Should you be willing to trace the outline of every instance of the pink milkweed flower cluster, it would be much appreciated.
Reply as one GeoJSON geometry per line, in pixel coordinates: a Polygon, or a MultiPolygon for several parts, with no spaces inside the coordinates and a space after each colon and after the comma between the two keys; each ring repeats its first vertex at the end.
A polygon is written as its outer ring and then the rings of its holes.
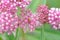
{"type": "Polygon", "coordinates": [[[0,33],[3,33],[8,32],[6,33],[10,34],[18,28],[19,24],[19,17],[17,16],[17,12],[18,8],[17,7],[23,8],[19,6],[24,6],[25,8],[25,5],[28,5],[30,1],[22,0],[18,1],[20,0],[0,0],[0,33]]]}
{"type": "Polygon", "coordinates": [[[60,9],[58,8],[51,8],[49,11],[48,18],[49,22],[53,27],[55,29],[60,29],[60,9]]]}
{"type": "Polygon", "coordinates": [[[37,10],[36,14],[31,13],[28,9],[28,11],[22,11],[22,13],[20,18],[21,24],[20,22],[20,27],[24,29],[24,31],[28,30],[33,31],[40,23],[40,25],[46,23],[47,23],[51,24],[54,29],[60,29],[60,21],[59,23],[60,19],[60,9],[56,8],[51,8],[50,11],[46,5],[40,5],[37,9],[37,10]],[[38,24],[37,26],[35,25],[38,24]]]}
{"type": "Polygon", "coordinates": [[[8,32],[8,34],[11,34],[13,30],[14,32],[18,26],[18,18],[17,13],[17,9],[16,5],[13,4],[8,2],[2,2],[4,3],[0,3],[0,33],[8,32]]]}
{"type": "Polygon", "coordinates": [[[10,34],[14,31],[19,27],[23,29],[24,32],[28,31],[33,32],[31,31],[35,30],[36,27],[40,26],[45,23],[48,23],[52,25],[54,27],[52,28],[59,29],[60,27],[60,21],[59,23],[60,19],[60,15],[59,12],[60,14],[60,9],[56,8],[51,8],[50,11],[46,5],[41,5],[37,7],[36,13],[32,13],[32,11],[28,9],[25,8],[27,4],[28,5],[31,1],[25,0],[1,0],[0,3],[0,33],[8,32],[6,33],[10,34]],[[18,9],[19,6],[21,10],[20,11],[20,16],[17,15],[18,9]]]}
{"type": "MultiPolygon", "coordinates": [[[[1,2],[0,2],[0,16],[1,18],[0,19],[1,23],[0,23],[0,27],[1,28],[0,31],[2,33],[2,32],[8,32],[8,34],[12,33],[12,31],[16,30],[16,28],[18,28],[19,25],[21,28],[23,28],[24,32],[28,31],[29,30],[29,31],[32,31],[35,30],[35,29],[37,26],[41,25],[41,23],[45,22],[45,20],[46,20],[47,16],[46,16],[48,12],[47,12],[48,9],[47,9],[47,7],[43,5],[38,7],[38,9],[37,9],[37,14],[34,14],[31,12],[31,10],[25,10],[25,9],[22,9],[21,14],[20,14],[20,17],[17,16],[17,7],[22,5],[20,5],[22,3],[23,4],[25,2],[25,0],[24,1],[21,0],[20,2],[19,0],[5,0],[5,1],[1,0],[1,2]],[[43,18],[41,18],[42,16],[43,18]],[[41,15],[43,15],[41,16],[41,15]],[[1,19],[3,19],[1,20],[1,19]],[[23,3],[22,2],[23,2],[23,3]],[[42,20],[43,20],[43,21],[42,20]],[[42,21],[42,22],[41,22],[42,21]]],[[[24,4],[25,5],[25,4],[24,4]]],[[[20,7],[21,8],[21,7],[20,7]]]]}
{"type": "Polygon", "coordinates": [[[6,2],[2,3],[0,3],[0,12],[10,12],[14,13],[17,12],[17,8],[15,4],[10,3],[6,2]]]}
{"type": "Polygon", "coordinates": [[[28,1],[30,0],[1,0],[0,2],[2,3],[6,2],[14,4],[18,7],[23,8],[27,7],[30,3],[32,0],[28,1]]]}
{"type": "Polygon", "coordinates": [[[51,8],[50,11],[46,5],[40,5],[40,7],[39,5],[37,9],[38,17],[40,18],[38,18],[40,22],[41,24],[42,22],[42,24],[47,22],[47,23],[51,24],[51,26],[55,29],[60,29],[60,8],[51,8]]]}
{"type": "Polygon", "coordinates": [[[38,17],[29,10],[24,10],[26,11],[21,11],[20,18],[20,27],[23,28],[24,32],[28,31],[32,32],[31,31],[35,30],[35,29],[38,25],[42,25],[38,22],[38,17]]]}
{"type": "Polygon", "coordinates": [[[29,30],[31,31],[35,30],[36,27],[40,26],[45,23],[48,22],[48,7],[45,5],[42,5],[38,6],[38,7],[35,15],[33,12],[32,14],[31,10],[27,10],[21,11],[20,18],[20,27],[23,28],[24,32],[25,32],[29,30]]]}
{"type": "Polygon", "coordinates": [[[15,14],[11,15],[13,14],[6,12],[2,13],[0,15],[0,33],[8,32],[8,34],[11,34],[13,30],[14,31],[17,29],[18,25],[18,16],[15,14]]]}
{"type": "Polygon", "coordinates": [[[39,21],[43,24],[48,22],[48,11],[49,13],[48,8],[46,5],[40,5],[39,7],[38,5],[37,12],[39,19],[39,21]]]}
{"type": "Polygon", "coordinates": [[[30,4],[32,0],[28,1],[30,0],[19,0],[21,1],[17,0],[16,0],[17,6],[21,8],[25,8],[26,7],[30,4]]]}

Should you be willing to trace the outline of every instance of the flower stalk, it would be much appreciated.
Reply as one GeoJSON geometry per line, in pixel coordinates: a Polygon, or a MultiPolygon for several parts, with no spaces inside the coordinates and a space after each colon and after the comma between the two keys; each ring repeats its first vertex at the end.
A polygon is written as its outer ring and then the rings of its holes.
{"type": "Polygon", "coordinates": [[[22,37],[22,39],[20,40],[27,40],[25,38],[25,34],[23,30],[24,29],[21,29],[22,37]]]}
{"type": "Polygon", "coordinates": [[[45,40],[45,34],[44,29],[45,23],[41,28],[41,40],[45,40]]]}

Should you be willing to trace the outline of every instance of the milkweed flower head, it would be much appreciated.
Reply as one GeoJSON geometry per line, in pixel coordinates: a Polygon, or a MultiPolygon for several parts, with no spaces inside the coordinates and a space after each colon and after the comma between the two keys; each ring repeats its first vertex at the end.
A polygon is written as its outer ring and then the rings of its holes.
{"type": "Polygon", "coordinates": [[[0,2],[2,3],[6,2],[14,4],[18,7],[23,8],[27,7],[31,2],[33,0],[1,0],[0,2]]]}
{"type": "Polygon", "coordinates": [[[31,2],[32,1],[24,0],[16,0],[16,3],[18,7],[22,8],[26,8],[31,2]]]}
{"type": "Polygon", "coordinates": [[[35,31],[35,28],[38,26],[39,22],[38,24],[38,19],[35,14],[34,14],[29,10],[25,10],[21,12],[20,17],[20,27],[25,31],[23,32],[27,32],[29,30],[31,33],[34,29],[35,31]]]}
{"type": "Polygon", "coordinates": [[[39,22],[41,22],[43,24],[47,22],[48,22],[48,7],[45,5],[39,5],[37,9],[37,13],[39,18],[39,22]]]}
{"type": "Polygon", "coordinates": [[[16,5],[8,2],[2,2],[4,3],[0,3],[0,12],[10,12],[14,13],[17,12],[17,8],[16,5]]]}
{"type": "Polygon", "coordinates": [[[0,3],[0,33],[5,33],[6,31],[9,35],[10,34],[14,31],[15,31],[18,26],[18,18],[17,13],[17,9],[16,5],[13,4],[8,2],[4,2],[0,3]]]}
{"type": "Polygon", "coordinates": [[[0,15],[0,31],[1,33],[6,32],[9,34],[16,30],[16,29],[18,26],[18,16],[15,14],[11,15],[13,14],[6,12],[2,13],[0,15]]]}
{"type": "Polygon", "coordinates": [[[58,8],[51,8],[49,11],[48,18],[49,22],[52,26],[54,29],[60,29],[60,9],[58,8]]]}

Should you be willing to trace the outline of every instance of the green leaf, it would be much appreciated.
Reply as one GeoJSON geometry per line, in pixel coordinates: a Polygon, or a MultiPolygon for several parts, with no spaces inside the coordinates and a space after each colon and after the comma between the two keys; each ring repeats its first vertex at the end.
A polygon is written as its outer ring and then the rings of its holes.
{"type": "Polygon", "coordinates": [[[60,0],[47,0],[47,4],[49,7],[49,8],[53,7],[57,7],[60,8],[60,0]]]}
{"type": "Polygon", "coordinates": [[[9,36],[6,32],[5,35],[6,40],[15,40],[15,37],[13,33],[10,35],[9,36]]]}
{"type": "Polygon", "coordinates": [[[33,12],[35,12],[37,7],[41,2],[41,0],[32,0],[32,1],[29,7],[32,11],[33,12]]]}

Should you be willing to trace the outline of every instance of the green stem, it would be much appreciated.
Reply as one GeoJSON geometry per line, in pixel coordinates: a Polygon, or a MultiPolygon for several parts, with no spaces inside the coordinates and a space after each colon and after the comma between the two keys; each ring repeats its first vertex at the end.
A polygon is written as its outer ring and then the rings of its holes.
{"type": "Polygon", "coordinates": [[[16,31],[16,38],[15,36],[16,39],[14,40],[25,40],[25,34],[23,30],[24,29],[18,28],[16,31]]]}
{"type": "Polygon", "coordinates": [[[20,38],[20,28],[17,28],[16,33],[16,38],[15,36],[16,39],[14,40],[19,40],[20,38]]]}
{"type": "Polygon", "coordinates": [[[45,34],[44,30],[44,26],[46,25],[42,26],[41,31],[41,40],[45,40],[45,35],[43,34],[45,34]]]}
{"type": "Polygon", "coordinates": [[[22,36],[22,40],[25,40],[25,34],[22,28],[21,30],[22,36]]]}

